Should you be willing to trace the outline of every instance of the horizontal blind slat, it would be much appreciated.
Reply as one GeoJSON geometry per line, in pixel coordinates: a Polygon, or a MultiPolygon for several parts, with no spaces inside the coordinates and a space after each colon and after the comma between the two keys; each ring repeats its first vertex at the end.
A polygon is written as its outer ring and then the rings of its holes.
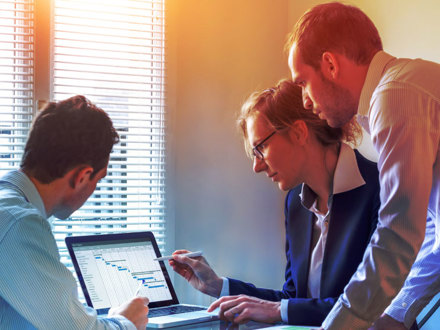
{"type": "Polygon", "coordinates": [[[55,220],[52,224],[57,242],[62,252],[63,261],[70,266],[70,259],[65,251],[64,240],[65,235],[95,234],[149,230],[155,233],[160,249],[164,249],[166,240],[165,148],[165,120],[164,116],[165,88],[165,71],[164,0],[149,1],[121,0],[107,1],[55,0],[53,37],[52,44],[53,69],[52,80],[54,100],[61,100],[80,93],[108,112],[120,136],[120,143],[114,146],[107,172],[107,177],[99,183],[95,192],[83,206],[66,220],[55,220]]]}

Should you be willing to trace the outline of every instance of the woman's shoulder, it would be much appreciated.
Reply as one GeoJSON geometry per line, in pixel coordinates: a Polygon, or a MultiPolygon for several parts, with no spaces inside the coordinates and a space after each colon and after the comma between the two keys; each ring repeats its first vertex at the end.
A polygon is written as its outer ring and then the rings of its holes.
{"type": "Polygon", "coordinates": [[[379,179],[379,173],[377,165],[377,163],[373,161],[368,159],[364,156],[356,149],[354,149],[354,150],[356,157],[358,168],[363,178],[367,184],[367,185],[371,185],[379,187],[380,184],[379,179]]]}

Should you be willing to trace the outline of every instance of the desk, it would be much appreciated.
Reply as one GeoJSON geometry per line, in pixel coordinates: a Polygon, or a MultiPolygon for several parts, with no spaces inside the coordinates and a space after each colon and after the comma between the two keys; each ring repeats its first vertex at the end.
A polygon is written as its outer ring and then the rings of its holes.
{"type": "Polygon", "coordinates": [[[206,322],[194,324],[183,326],[172,327],[167,329],[173,330],[178,329],[187,329],[210,330],[241,330],[260,329],[272,326],[274,325],[272,324],[261,323],[252,321],[242,325],[237,325],[222,321],[212,321],[210,322],[206,322]]]}

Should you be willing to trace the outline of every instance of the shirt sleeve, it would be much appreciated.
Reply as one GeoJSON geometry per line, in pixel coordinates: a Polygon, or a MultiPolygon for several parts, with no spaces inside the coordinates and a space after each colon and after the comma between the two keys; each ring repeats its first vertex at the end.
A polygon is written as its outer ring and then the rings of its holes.
{"type": "Polygon", "coordinates": [[[281,314],[281,318],[284,323],[288,323],[288,310],[289,300],[287,299],[282,299],[281,302],[281,308],[280,312],[281,314]]]}
{"type": "MultiPolygon", "coordinates": [[[[289,300],[287,299],[282,299],[281,302],[281,318],[283,322],[288,323],[288,310],[289,300]]],[[[229,284],[229,279],[224,277],[222,277],[223,283],[222,289],[219,297],[227,296],[230,295],[229,284]]]]}
{"type": "Polygon", "coordinates": [[[433,249],[435,241],[435,223],[431,217],[428,217],[425,238],[416,260],[411,269],[402,289],[385,311],[389,316],[402,323],[408,328],[415,322],[417,316],[436,294],[440,289],[440,271],[439,254],[433,249]]]}
{"type": "Polygon", "coordinates": [[[402,286],[416,257],[424,238],[428,206],[433,174],[433,167],[438,147],[438,133],[432,129],[431,120],[437,110],[432,104],[432,98],[413,88],[403,88],[397,83],[388,83],[387,85],[376,90],[371,102],[369,122],[373,143],[379,155],[378,165],[381,189],[380,195],[381,203],[378,226],[364,255],[363,261],[345,289],[338,301],[323,323],[324,329],[339,329],[366,328],[374,322],[389,304],[402,286]]]}
{"type": "Polygon", "coordinates": [[[223,283],[221,291],[219,297],[228,296],[230,295],[229,284],[228,278],[222,277],[223,283]]]}
{"type": "Polygon", "coordinates": [[[35,215],[31,215],[12,221],[10,226],[1,238],[0,247],[0,295],[9,306],[36,328],[43,329],[135,329],[134,325],[124,317],[120,316],[112,318],[98,318],[95,310],[84,306],[78,299],[76,282],[72,274],[59,260],[59,255],[55,240],[47,221],[43,218],[35,215]]]}

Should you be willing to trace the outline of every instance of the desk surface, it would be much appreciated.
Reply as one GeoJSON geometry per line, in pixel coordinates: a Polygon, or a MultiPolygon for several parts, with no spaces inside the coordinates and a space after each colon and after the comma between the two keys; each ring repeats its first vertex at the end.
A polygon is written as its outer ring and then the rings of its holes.
{"type": "Polygon", "coordinates": [[[168,330],[185,329],[210,330],[245,330],[258,329],[269,328],[273,329],[298,330],[319,330],[319,328],[306,326],[281,325],[279,324],[276,325],[272,324],[262,323],[251,321],[247,323],[242,325],[238,325],[227,322],[221,321],[210,321],[212,322],[207,322],[192,324],[185,326],[169,327],[168,330]]]}
{"type": "Polygon", "coordinates": [[[260,329],[272,326],[271,324],[261,323],[251,321],[243,325],[232,324],[228,322],[220,321],[213,321],[209,322],[206,322],[175,327],[167,328],[171,330],[180,329],[187,329],[210,330],[241,330],[260,329]]]}

